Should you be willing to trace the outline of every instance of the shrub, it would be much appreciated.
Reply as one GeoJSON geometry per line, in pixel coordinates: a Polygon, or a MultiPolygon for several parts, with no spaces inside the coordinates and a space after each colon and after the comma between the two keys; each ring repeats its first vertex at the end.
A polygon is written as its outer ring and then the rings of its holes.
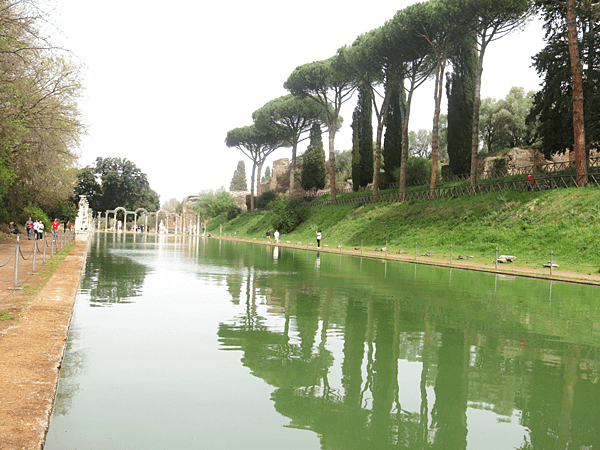
{"type": "Polygon", "coordinates": [[[295,197],[289,197],[285,195],[281,195],[270,203],[270,206],[273,212],[272,224],[274,228],[283,233],[289,233],[296,229],[297,226],[308,218],[309,213],[309,209],[301,198],[295,197]]]}
{"type": "Polygon", "coordinates": [[[269,191],[263,192],[261,195],[255,198],[255,208],[259,209],[263,209],[267,207],[271,202],[277,198],[277,194],[273,191],[269,191]]]}

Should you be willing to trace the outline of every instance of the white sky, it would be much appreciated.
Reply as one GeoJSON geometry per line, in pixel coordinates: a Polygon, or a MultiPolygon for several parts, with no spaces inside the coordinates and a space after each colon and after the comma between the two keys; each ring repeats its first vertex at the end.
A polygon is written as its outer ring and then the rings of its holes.
{"type": "MultiPolygon", "coordinates": [[[[252,112],[271,100],[288,93],[282,85],[296,66],[331,57],[339,47],[353,42],[357,36],[382,25],[400,9],[416,1],[370,0],[368,8],[352,8],[343,0],[305,0],[301,2],[285,2],[273,0],[206,2],[187,0],[106,0],[99,2],[76,0],[53,0],[57,3],[51,19],[63,34],[52,38],[74,52],[84,65],[83,80],[86,89],[80,107],[89,132],[82,141],[80,167],[92,164],[98,156],[127,158],[148,175],[150,186],[160,195],[161,204],[174,197],[179,200],[207,189],[228,188],[239,159],[245,161],[249,184],[251,164],[238,149],[228,149],[224,142],[228,130],[252,124],[252,112]]],[[[539,89],[539,79],[531,66],[531,57],[543,47],[541,25],[535,22],[524,31],[491,44],[485,56],[481,97],[504,98],[512,86],[524,87],[526,91],[539,89]]],[[[423,85],[413,100],[410,129],[431,128],[433,112],[433,85],[423,85]]],[[[336,137],[336,150],[351,149],[351,116],[356,102],[351,100],[341,109],[345,124],[336,137]]],[[[291,149],[279,149],[266,162],[271,168],[273,159],[290,157],[291,149]]],[[[299,150],[302,154],[308,144],[302,143],[299,150]]]]}

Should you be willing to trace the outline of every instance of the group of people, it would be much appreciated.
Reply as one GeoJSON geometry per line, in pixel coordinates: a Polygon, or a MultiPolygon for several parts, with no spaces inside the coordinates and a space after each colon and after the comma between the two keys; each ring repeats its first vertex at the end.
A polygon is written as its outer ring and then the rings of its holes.
{"type": "MultiPolygon", "coordinates": [[[[316,231],[317,248],[321,248],[321,242],[322,234],[321,230],[316,231]]],[[[276,229],[273,236],[274,236],[275,242],[275,243],[279,243],[279,238],[280,234],[278,230],[276,229]]],[[[266,234],[266,236],[267,242],[271,242],[271,233],[270,229],[267,229],[266,234]]]]}
{"type": "MultiPolygon", "coordinates": [[[[42,221],[37,219],[34,222],[30,216],[27,222],[26,220],[25,226],[27,230],[27,238],[31,239],[33,233],[34,240],[39,240],[43,239],[45,227],[42,221]]],[[[56,217],[51,224],[52,238],[54,242],[58,235],[58,231],[60,227],[60,223],[56,217]]],[[[64,225],[64,231],[71,230],[71,222],[67,221],[64,225]]]]}
{"type": "MultiPolygon", "coordinates": [[[[279,243],[279,238],[280,234],[278,230],[276,229],[273,235],[275,240],[275,243],[279,243]]],[[[271,232],[269,228],[266,232],[266,234],[267,242],[271,242],[271,232]]]]}

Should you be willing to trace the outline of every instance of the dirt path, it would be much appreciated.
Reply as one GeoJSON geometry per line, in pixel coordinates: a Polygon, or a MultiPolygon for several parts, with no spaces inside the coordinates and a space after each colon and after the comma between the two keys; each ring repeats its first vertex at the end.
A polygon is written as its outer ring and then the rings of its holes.
{"type": "Polygon", "coordinates": [[[9,290],[14,284],[14,255],[16,239],[13,235],[9,240],[0,241],[0,264],[4,264],[12,257],[9,263],[0,268],[0,315],[3,319],[0,323],[0,391],[0,449],[42,449],[53,405],[58,377],[74,303],[87,251],[87,241],[78,241],[63,261],[58,266],[48,280],[48,273],[52,270],[49,250],[46,258],[47,266],[42,265],[43,258],[37,257],[36,272],[40,273],[33,276],[33,240],[29,241],[21,236],[22,256],[19,265],[18,290],[9,290]]]}

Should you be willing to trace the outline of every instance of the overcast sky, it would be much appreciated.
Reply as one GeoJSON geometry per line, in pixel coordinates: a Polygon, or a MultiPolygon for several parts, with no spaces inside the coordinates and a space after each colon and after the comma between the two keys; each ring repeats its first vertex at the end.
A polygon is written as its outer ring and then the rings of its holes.
{"type": "MultiPolygon", "coordinates": [[[[226,147],[224,141],[228,130],[252,124],[251,113],[272,99],[288,94],[282,85],[297,66],[331,57],[340,46],[351,44],[359,35],[381,26],[399,10],[415,1],[370,0],[368,8],[353,9],[343,0],[306,0],[298,3],[270,0],[211,2],[184,0],[106,0],[99,2],[76,0],[55,0],[56,6],[51,18],[61,32],[52,38],[70,49],[84,66],[82,73],[85,90],[80,106],[88,132],[82,141],[80,167],[92,164],[98,156],[127,158],[148,175],[150,186],[160,195],[161,204],[174,197],[179,200],[207,189],[228,188],[239,159],[245,161],[249,180],[251,164],[240,151],[226,147]]],[[[523,31],[491,44],[485,56],[481,97],[504,98],[512,86],[524,87],[526,91],[539,89],[539,78],[531,66],[531,57],[543,47],[541,25],[535,21],[523,31]]],[[[410,129],[431,128],[433,111],[433,88],[432,84],[422,86],[413,100],[410,129]]],[[[356,102],[352,100],[341,109],[345,124],[336,137],[336,149],[347,150],[351,147],[351,116],[356,102]]],[[[279,149],[268,160],[290,157],[291,149],[279,149]]],[[[304,152],[307,144],[301,144],[299,154],[304,152]]]]}

